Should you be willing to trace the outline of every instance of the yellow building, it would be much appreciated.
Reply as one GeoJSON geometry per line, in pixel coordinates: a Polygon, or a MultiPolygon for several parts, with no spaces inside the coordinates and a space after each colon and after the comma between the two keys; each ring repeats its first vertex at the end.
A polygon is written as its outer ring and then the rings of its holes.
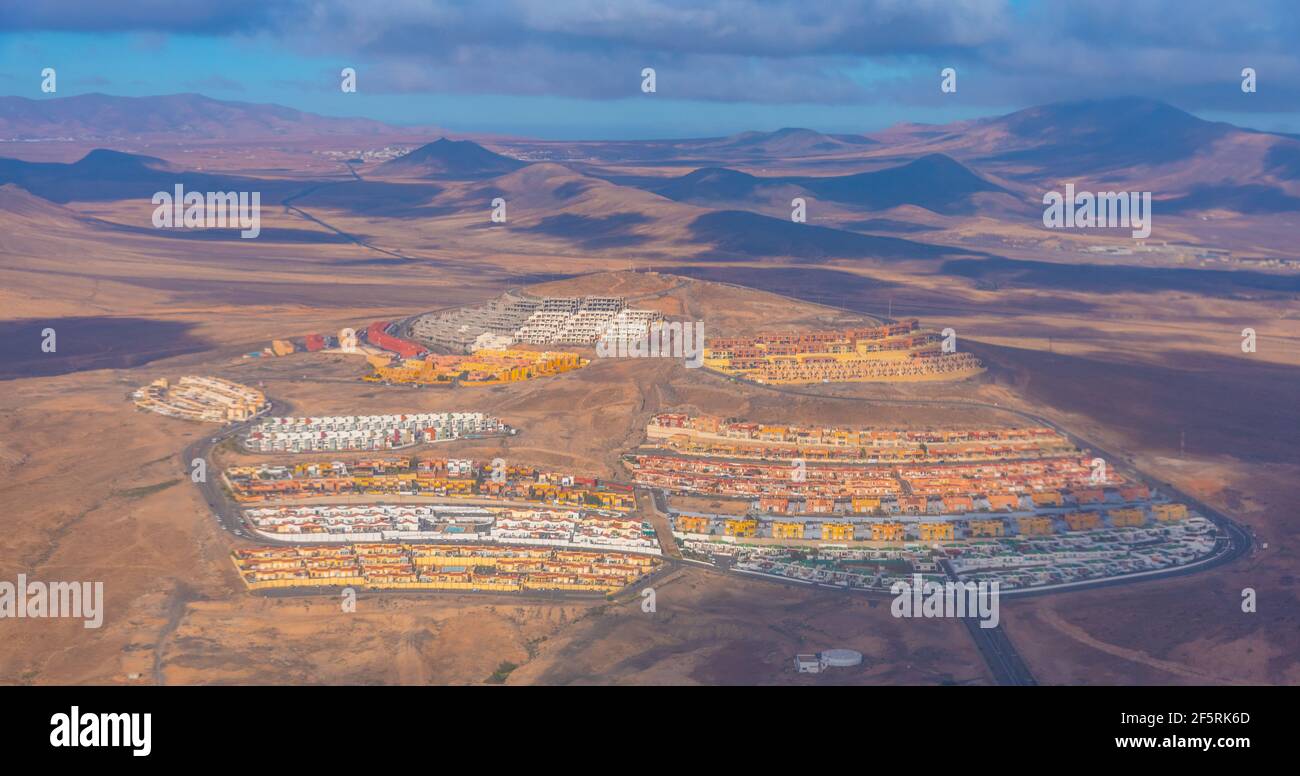
{"type": "Polygon", "coordinates": [[[851,501],[852,511],[857,514],[870,514],[878,511],[881,504],[881,499],[873,497],[853,497],[851,501]]]}
{"type": "Polygon", "coordinates": [[[483,349],[469,355],[444,356],[431,355],[418,360],[394,361],[382,363],[376,358],[369,359],[375,368],[375,374],[365,378],[372,381],[421,384],[446,383],[458,378],[469,384],[490,384],[519,381],[558,374],[585,366],[588,362],[573,352],[538,352],[522,350],[495,350],[483,349]]]}
{"type": "Polygon", "coordinates": [[[1099,513],[1095,512],[1074,512],[1067,514],[1064,518],[1070,531],[1086,531],[1101,529],[1101,518],[1099,513]]]}
{"type": "Polygon", "coordinates": [[[1005,535],[1005,522],[1000,519],[978,519],[969,521],[970,536],[975,537],[988,538],[1001,537],[1005,535]]]}
{"type": "Polygon", "coordinates": [[[1112,525],[1116,527],[1139,527],[1145,524],[1145,516],[1144,511],[1140,508],[1121,508],[1109,510],[1109,515],[1112,525]]]}
{"type": "Polygon", "coordinates": [[[871,524],[871,537],[873,541],[903,541],[905,538],[905,528],[904,524],[896,522],[884,522],[871,524]]]}
{"type": "Polygon", "coordinates": [[[1050,491],[1032,493],[1033,504],[1038,507],[1049,506],[1063,506],[1063,497],[1059,492],[1050,491]]]}
{"type": "Polygon", "coordinates": [[[689,533],[708,534],[710,531],[710,518],[680,515],[676,518],[676,526],[679,531],[689,533]]]}
{"type": "Polygon", "coordinates": [[[771,524],[772,537],[776,539],[804,539],[804,522],[782,521],[776,521],[771,524]]]}
{"type": "Polygon", "coordinates": [[[953,523],[947,521],[939,522],[924,522],[919,525],[920,535],[921,541],[952,541],[955,537],[953,523]]]}
{"type": "Polygon", "coordinates": [[[758,521],[753,519],[727,519],[724,523],[724,532],[726,536],[745,537],[757,537],[758,521]]]}
{"type": "Polygon", "coordinates": [[[588,504],[594,499],[598,507],[606,509],[624,511],[635,509],[635,498],[632,494],[613,491],[598,491],[588,490],[583,492],[584,499],[588,504]]]}
{"type": "Polygon", "coordinates": [[[1019,534],[1026,536],[1044,536],[1052,534],[1054,530],[1052,521],[1049,517],[1033,516],[1021,517],[1017,519],[1019,534]]]}
{"type": "Polygon", "coordinates": [[[821,525],[821,533],[823,541],[850,541],[854,539],[854,527],[852,523],[842,522],[823,522],[821,525]]]}
{"type": "Polygon", "coordinates": [[[1179,503],[1169,503],[1165,504],[1156,504],[1152,505],[1152,512],[1157,522],[1168,522],[1186,519],[1188,515],[1187,507],[1179,503]]]}

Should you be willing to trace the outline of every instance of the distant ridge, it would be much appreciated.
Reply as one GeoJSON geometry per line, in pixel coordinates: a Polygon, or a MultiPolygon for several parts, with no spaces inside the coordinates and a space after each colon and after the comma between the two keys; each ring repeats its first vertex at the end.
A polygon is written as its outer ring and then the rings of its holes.
{"type": "Polygon", "coordinates": [[[712,142],[699,144],[699,150],[727,151],[740,155],[767,156],[805,156],[853,151],[877,145],[877,141],[862,135],[826,134],[804,128],[784,128],[771,132],[745,132],[712,142]]]}
{"type": "Polygon", "coordinates": [[[970,196],[980,193],[1006,193],[1003,188],[987,181],[956,160],[944,154],[935,153],[926,155],[897,167],[845,176],[810,178],[796,178],[792,180],[817,195],[829,200],[859,205],[878,210],[909,204],[918,206],[937,213],[948,214],[972,212],[970,196]]]}
{"type": "Polygon", "coordinates": [[[654,186],[652,190],[671,199],[696,203],[743,200],[761,196],[777,187],[786,186],[797,187],[822,199],[865,207],[874,210],[884,210],[903,205],[913,205],[943,214],[965,213],[974,209],[969,197],[979,193],[1006,193],[1004,189],[984,179],[945,154],[928,154],[904,164],[876,171],[839,176],[810,177],[804,176],[783,176],[761,177],[725,168],[703,168],[654,186]]]}
{"type": "Polygon", "coordinates": [[[32,194],[55,203],[65,203],[73,201],[104,201],[131,198],[149,198],[157,191],[170,191],[178,184],[189,190],[211,191],[257,187],[268,201],[275,201],[272,197],[298,184],[282,181],[260,181],[246,178],[180,170],[159,158],[104,149],[94,149],[74,163],[32,162],[0,157],[0,184],[16,184],[32,194]]]}
{"type": "Polygon", "coordinates": [[[653,189],[658,194],[679,201],[702,202],[748,199],[761,194],[764,189],[785,185],[788,181],[778,178],[763,178],[727,168],[710,167],[698,169],[683,176],[673,178],[653,189]]]}
{"type": "Polygon", "coordinates": [[[144,137],[165,138],[175,140],[245,140],[281,137],[346,136],[396,132],[392,126],[371,119],[327,117],[273,104],[262,104],[219,100],[193,93],[140,97],[128,97],[93,93],[81,95],[36,100],[22,97],[0,97],[0,140],[29,140],[64,138],[83,141],[102,141],[144,137]]]}
{"type": "Polygon", "coordinates": [[[1221,210],[1250,214],[1300,211],[1295,183],[1300,180],[1300,141],[1290,135],[1261,131],[1203,119],[1167,103],[1143,97],[1114,98],[1060,102],[1022,109],[1002,116],[964,121],[938,127],[899,126],[874,135],[897,153],[941,153],[1017,187],[1032,200],[1072,179],[1080,185],[1143,191],[1150,187],[1166,212],[1201,212],[1221,210]]]}
{"type": "Polygon", "coordinates": [[[1126,97],[1056,103],[1024,109],[998,118],[981,120],[978,124],[1014,138],[1013,144],[1023,148],[993,155],[996,159],[1051,164],[1058,173],[1073,174],[1140,165],[1168,163],[1193,156],[1232,133],[1245,131],[1226,123],[1206,121],[1164,102],[1147,98],[1126,97]]]}

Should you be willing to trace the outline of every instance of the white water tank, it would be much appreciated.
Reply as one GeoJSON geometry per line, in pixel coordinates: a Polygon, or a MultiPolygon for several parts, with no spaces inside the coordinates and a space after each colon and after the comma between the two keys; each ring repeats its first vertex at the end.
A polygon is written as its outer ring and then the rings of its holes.
{"type": "Polygon", "coordinates": [[[859,652],[847,649],[831,649],[821,653],[820,657],[823,664],[828,667],[850,667],[860,665],[863,660],[863,655],[859,652]]]}

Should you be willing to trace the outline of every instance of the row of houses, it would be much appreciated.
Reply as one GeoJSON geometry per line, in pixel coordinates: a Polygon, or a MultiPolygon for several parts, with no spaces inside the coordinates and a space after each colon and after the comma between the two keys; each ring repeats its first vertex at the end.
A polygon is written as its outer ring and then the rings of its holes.
{"type": "Polygon", "coordinates": [[[869,328],[796,332],[771,332],[742,337],[712,338],[706,342],[703,365],[725,373],[765,383],[804,383],[928,379],[951,379],[982,371],[982,364],[970,354],[947,349],[940,334],[921,330],[916,320],[901,323],[869,328]]]}
{"type": "Polygon", "coordinates": [[[206,422],[221,423],[242,421],[253,417],[269,406],[264,394],[258,390],[241,384],[215,377],[188,375],[180,378],[173,383],[164,378],[160,378],[134,392],[132,398],[136,406],[142,409],[169,417],[206,422]]]}
{"type": "Polygon", "coordinates": [[[424,443],[507,433],[510,429],[498,419],[478,412],[455,412],[354,416],[302,417],[277,417],[267,418],[254,425],[242,440],[243,447],[252,452],[306,452],[390,449],[424,443]]]}
{"type": "Polygon", "coordinates": [[[828,330],[802,331],[765,331],[743,336],[710,338],[709,347],[730,357],[744,357],[753,353],[794,354],[792,353],[824,351],[838,343],[859,343],[876,342],[904,336],[920,331],[920,324],[917,318],[879,326],[828,330]]]}
{"type": "Polygon", "coordinates": [[[1081,503],[1112,498],[1106,491],[1122,485],[1117,474],[1099,482],[1088,460],[1072,456],[948,465],[858,465],[834,462],[753,462],[683,455],[632,453],[623,458],[637,484],[673,492],[757,499],[763,511],[784,512],[802,509],[812,512],[837,512],[855,510],[854,499],[871,511],[879,510],[915,513],[950,511],[973,511],[980,508],[1015,509],[1021,504],[1021,496],[1047,492],[1078,492],[1081,503]]]}
{"type": "Polygon", "coordinates": [[[522,466],[507,466],[503,460],[477,462],[469,459],[383,458],[348,463],[319,461],[287,465],[232,466],[223,471],[223,478],[236,500],[244,504],[326,496],[423,496],[529,502],[617,512],[635,511],[637,501],[630,485],[560,472],[549,472],[522,466]]]}
{"type": "Polygon", "coordinates": [[[1186,505],[1170,502],[1149,505],[1070,511],[1001,517],[997,516],[932,521],[840,520],[673,514],[672,521],[675,532],[683,535],[706,536],[718,535],[738,538],[768,538],[776,540],[809,540],[827,542],[866,541],[892,541],[950,542],[959,539],[1050,536],[1062,532],[1082,532],[1112,528],[1132,528],[1155,524],[1174,523],[1188,519],[1190,515],[1186,505]]]}
{"type": "Polygon", "coordinates": [[[937,429],[815,427],[758,423],[712,416],[694,416],[678,413],[664,413],[652,417],[646,428],[648,444],[664,446],[682,453],[780,460],[799,458],[807,460],[839,460],[863,462],[952,462],[1041,457],[1079,452],[1063,434],[1047,427],[937,429]]]}
{"type": "Polygon", "coordinates": [[[704,365],[724,373],[767,384],[792,384],[949,379],[971,376],[983,370],[982,363],[970,353],[929,353],[909,351],[897,357],[843,353],[827,354],[802,354],[795,356],[777,356],[743,362],[734,362],[705,356],[704,365]]]}
{"type": "Polygon", "coordinates": [[[659,554],[660,550],[653,528],[638,519],[620,515],[581,510],[451,505],[342,505],[325,505],[259,507],[244,509],[244,515],[257,531],[270,538],[306,538],[319,541],[390,540],[460,542],[493,542],[523,544],[550,544],[555,546],[612,548],[627,551],[659,554]]]}
{"type": "Polygon", "coordinates": [[[740,542],[729,536],[682,535],[678,540],[685,558],[708,561],[725,556],[734,570],[821,585],[887,591],[898,581],[911,582],[914,574],[939,582],[947,578],[938,561],[947,559],[961,582],[997,582],[1003,591],[1054,585],[1067,585],[1137,574],[1147,574],[1181,567],[1212,557],[1218,547],[1219,531],[1211,522],[1196,514],[1178,521],[1153,523],[1138,527],[1103,527],[1097,530],[1027,537],[1023,536],[951,542],[938,547],[906,537],[894,546],[853,546],[823,545],[814,547],[740,542]]]}
{"type": "Polygon", "coordinates": [[[270,547],[234,549],[231,558],[240,577],[249,589],[353,586],[374,589],[531,591],[615,592],[658,569],[662,561],[657,558],[609,550],[584,551],[549,548],[526,548],[489,545],[413,545],[401,543],[371,543],[332,547],[270,547]]]}
{"type": "Polygon", "coordinates": [[[1069,584],[1172,569],[1212,557],[1218,546],[1218,530],[1210,521],[1198,515],[1189,515],[1182,518],[1161,520],[1150,525],[1127,527],[1104,527],[1081,533],[1032,537],[1012,543],[974,543],[949,553],[953,567],[962,580],[998,582],[1004,590],[1069,584]]]}

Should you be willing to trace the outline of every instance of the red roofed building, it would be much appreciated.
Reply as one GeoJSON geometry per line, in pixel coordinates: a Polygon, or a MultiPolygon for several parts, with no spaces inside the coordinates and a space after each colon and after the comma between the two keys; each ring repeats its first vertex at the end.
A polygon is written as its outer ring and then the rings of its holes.
{"type": "Polygon", "coordinates": [[[414,358],[426,352],[426,348],[416,343],[393,336],[387,333],[387,329],[392,323],[388,321],[378,321],[371,324],[366,330],[366,338],[369,343],[376,346],[395,353],[404,358],[414,358]]]}

